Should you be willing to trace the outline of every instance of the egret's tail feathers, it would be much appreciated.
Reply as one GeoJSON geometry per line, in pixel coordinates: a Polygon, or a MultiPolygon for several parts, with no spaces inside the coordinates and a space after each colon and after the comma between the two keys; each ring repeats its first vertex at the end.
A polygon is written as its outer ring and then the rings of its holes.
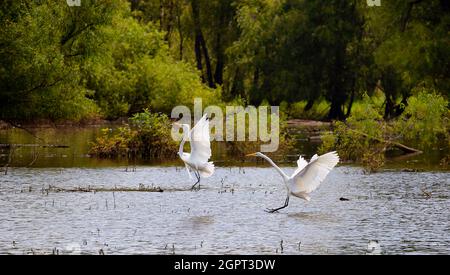
{"type": "Polygon", "coordinates": [[[205,178],[212,176],[214,172],[215,168],[213,162],[208,162],[203,169],[199,170],[201,176],[205,178]]]}
{"type": "Polygon", "coordinates": [[[307,193],[303,192],[298,192],[296,193],[290,193],[293,195],[299,198],[303,199],[307,201],[310,201],[311,199],[311,198],[307,193]]]}

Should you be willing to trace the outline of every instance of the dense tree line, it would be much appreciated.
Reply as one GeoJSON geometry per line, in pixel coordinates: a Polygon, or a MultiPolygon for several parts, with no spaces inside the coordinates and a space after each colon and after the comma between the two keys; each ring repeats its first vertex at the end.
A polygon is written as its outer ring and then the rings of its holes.
{"type": "Polygon", "coordinates": [[[306,101],[305,109],[310,109],[320,100],[330,101],[329,119],[343,119],[350,114],[353,102],[366,93],[370,95],[377,89],[385,95],[384,115],[387,119],[400,115],[407,104],[407,99],[419,89],[449,95],[449,52],[450,6],[446,0],[410,0],[382,1],[381,7],[369,7],[365,0],[329,0],[325,1],[287,0],[83,0],[81,7],[68,7],[64,0],[7,0],[0,2],[0,117],[5,118],[33,118],[38,117],[79,119],[86,116],[99,114],[108,118],[130,115],[146,108],[167,113],[176,104],[192,104],[192,97],[201,96],[207,104],[239,98],[250,104],[258,105],[267,102],[274,105],[306,101]]]}

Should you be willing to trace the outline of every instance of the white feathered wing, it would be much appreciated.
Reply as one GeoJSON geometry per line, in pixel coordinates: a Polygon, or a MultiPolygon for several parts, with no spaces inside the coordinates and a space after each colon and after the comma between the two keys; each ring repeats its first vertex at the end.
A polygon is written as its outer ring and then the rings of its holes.
{"type": "Polygon", "coordinates": [[[209,123],[207,119],[207,114],[205,114],[197,123],[191,131],[189,137],[191,149],[190,160],[195,163],[199,171],[201,176],[206,177],[211,176],[214,172],[214,166],[213,162],[207,162],[211,156],[210,137],[209,123]]]}
{"type": "Polygon", "coordinates": [[[290,188],[293,195],[303,198],[309,201],[310,197],[306,194],[308,194],[316,189],[324,180],[330,171],[336,166],[339,161],[339,155],[335,152],[330,152],[320,156],[314,155],[309,163],[305,165],[306,161],[301,157],[299,158],[298,163],[299,167],[294,173],[292,177],[291,176],[292,182],[290,188]]]}

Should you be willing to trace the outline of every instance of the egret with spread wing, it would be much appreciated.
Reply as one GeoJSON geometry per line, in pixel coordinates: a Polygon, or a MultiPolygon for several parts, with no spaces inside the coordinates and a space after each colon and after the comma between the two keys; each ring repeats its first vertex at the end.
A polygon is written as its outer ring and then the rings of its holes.
{"type": "Polygon", "coordinates": [[[287,197],[283,206],[272,209],[267,209],[268,212],[273,213],[288,206],[290,196],[292,195],[296,197],[304,199],[307,201],[311,200],[309,194],[317,188],[324,180],[330,171],[336,166],[339,161],[339,157],[336,152],[330,152],[323,155],[319,156],[317,154],[312,157],[309,163],[300,156],[297,162],[298,167],[291,177],[287,175],[267,156],[259,152],[247,155],[248,156],[257,156],[266,159],[277,171],[282,177],[287,189],[287,197]]]}
{"type": "Polygon", "coordinates": [[[198,189],[200,189],[200,177],[206,178],[211,176],[214,172],[214,163],[208,161],[211,156],[209,122],[206,113],[191,130],[189,124],[183,124],[173,123],[177,126],[182,127],[183,131],[183,136],[180,145],[178,154],[184,163],[190,179],[192,179],[190,171],[193,171],[196,177],[197,181],[192,187],[193,190],[198,183],[198,189]],[[186,141],[190,141],[191,151],[192,152],[188,153],[183,152],[184,145],[186,141]]]}

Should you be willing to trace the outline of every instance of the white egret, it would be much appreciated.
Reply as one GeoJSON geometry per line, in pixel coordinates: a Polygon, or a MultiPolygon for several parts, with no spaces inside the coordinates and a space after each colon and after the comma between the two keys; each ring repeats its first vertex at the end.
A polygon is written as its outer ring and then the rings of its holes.
{"type": "Polygon", "coordinates": [[[192,187],[193,190],[198,183],[198,189],[200,189],[200,177],[206,178],[211,176],[214,172],[214,163],[208,161],[211,156],[209,122],[206,113],[191,130],[188,124],[173,123],[177,126],[182,127],[183,131],[183,136],[180,145],[178,154],[184,163],[190,179],[192,178],[190,170],[194,171],[197,181],[192,187]],[[190,141],[191,151],[192,152],[188,153],[183,152],[184,145],[186,141],[190,141]]]}
{"type": "Polygon", "coordinates": [[[288,206],[290,196],[292,195],[296,197],[304,199],[307,201],[311,200],[309,194],[317,188],[324,180],[333,167],[335,167],[339,161],[339,157],[336,152],[330,152],[323,155],[319,156],[317,154],[312,157],[309,163],[300,156],[297,162],[298,167],[290,177],[283,172],[269,157],[259,152],[247,155],[248,156],[257,156],[266,159],[277,171],[282,177],[287,190],[287,197],[283,206],[272,209],[266,209],[270,214],[288,206]]]}

